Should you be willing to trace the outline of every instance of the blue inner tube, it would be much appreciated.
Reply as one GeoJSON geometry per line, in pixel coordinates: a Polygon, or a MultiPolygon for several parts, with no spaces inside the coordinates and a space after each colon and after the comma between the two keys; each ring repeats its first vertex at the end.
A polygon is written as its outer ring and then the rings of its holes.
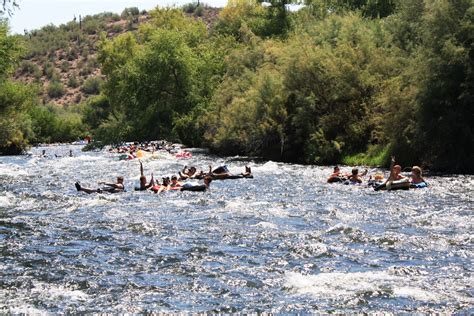
{"type": "Polygon", "coordinates": [[[421,183],[416,183],[415,185],[413,182],[410,186],[410,188],[424,188],[428,187],[428,183],[424,182],[419,182],[421,183]]]}

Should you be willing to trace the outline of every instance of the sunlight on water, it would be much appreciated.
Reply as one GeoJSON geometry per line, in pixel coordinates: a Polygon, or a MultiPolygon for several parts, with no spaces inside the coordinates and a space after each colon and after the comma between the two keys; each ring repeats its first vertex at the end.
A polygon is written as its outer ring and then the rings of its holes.
{"type": "Polygon", "coordinates": [[[205,193],[171,192],[158,195],[133,191],[139,180],[139,165],[137,161],[119,161],[117,155],[102,152],[82,153],[79,146],[46,147],[48,158],[37,157],[43,148],[35,148],[31,157],[0,157],[0,213],[1,267],[0,310],[7,313],[47,314],[61,312],[117,313],[170,312],[290,312],[349,313],[376,312],[473,313],[473,272],[474,240],[472,214],[474,177],[460,175],[429,178],[430,188],[410,191],[376,192],[363,186],[328,185],[324,182],[331,168],[277,163],[245,162],[241,157],[225,159],[197,153],[189,160],[179,160],[169,157],[143,160],[147,177],[153,172],[156,178],[175,174],[185,165],[207,169],[209,165],[227,164],[232,172],[241,173],[246,164],[251,165],[255,178],[212,182],[210,191],[205,193]],[[118,174],[125,177],[127,193],[112,195],[89,195],[75,191],[74,182],[79,180],[84,186],[97,187],[98,181],[113,181],[118,174]],[[66,155],[71,147],[75,157],[54,157],[66,155]]]}

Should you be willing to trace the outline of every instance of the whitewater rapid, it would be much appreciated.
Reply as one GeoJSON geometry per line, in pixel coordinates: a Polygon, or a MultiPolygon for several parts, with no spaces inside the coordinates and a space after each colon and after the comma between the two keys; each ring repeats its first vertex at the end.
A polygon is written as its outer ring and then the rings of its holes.
{"type": "Polygon", "coordinates": [[[91,313],[199,312],[346,313],[377,312],[418,312],[473,313],[473,193],[474,177],[465,175],[429,177],[429,189],[391,192],[376,192],[364,186],[349,186],[324,183],[332,168],[265,162],[246,161],[240,157],[223,158],[197,153],[189,160],[168,159],[143,160],[148,179],[152,171],[157,179],[175,174],[185,165],[207,169],[209,165],[227,164],[230,170],[239,174],[247,164],[252,167],[254,178],[212,182],[210,192],[168,192],[160,195],[134,191],[140,175],[138,161],[119,161],[117,155],[101,152],[82,153],[79,146],[57,146],[32,149],[33,156],[0,157],[0,221],[1,263],[0,312],[37,314],[86,312],[91,313]],[[118,174],[124,176],[127,193],[90,195],[75,191],[74,182],[79,180],[82,185],[96,187],[98,181],[113,181],[118,174]],[[38,157],[42,149],[46,149],[48,158],[38,157]],[[71,148],[75,157],[54,157],[67,155],[71,148]]]}

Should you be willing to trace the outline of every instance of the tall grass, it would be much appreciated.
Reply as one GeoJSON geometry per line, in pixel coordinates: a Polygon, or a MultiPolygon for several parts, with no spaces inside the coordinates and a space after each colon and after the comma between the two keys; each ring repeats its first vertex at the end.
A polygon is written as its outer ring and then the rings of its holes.
{"type": "Polygon", "coordinates": [[[360,153],[351,155],[347,155],[342,158],[343,164],[348,165],[364,165],[378,167],[387,166],[389,161],[390,155],[391,150],[390,145],[383,146],[379,145],[370,145],[366,153],[360,153]]]}

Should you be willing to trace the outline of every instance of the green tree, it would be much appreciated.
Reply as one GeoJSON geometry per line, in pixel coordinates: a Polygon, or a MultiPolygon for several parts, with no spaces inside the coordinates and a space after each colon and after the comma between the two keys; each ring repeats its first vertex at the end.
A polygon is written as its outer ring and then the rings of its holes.
{"type": "Polygon", "coordinates": [[[195,56],[182,37],[178,32],[165,30],[157,30],[136,57],[124,66],[120,74],[121,79],[119,85],[121,89],[113,89],[107,90],[114,95],[113,100],[119,100],[118,105],[126,114],[129,123],[134,127],[135,135],[140,138],[149,137],[161,138],[171,136],[173,115],[188,111],[192,107],[193,77],[195,73],[195,56]]]}
{"type": "Polygon", "coordinates": [[[220,12],[218,22],[216,27],[217,31],[223,34],[229,34],[238,37],[240,34],[240,30],[243,26],[247,27],[255,34],[259,36],[266,37],[277,35],[285,35],[289,26],[285,4],[287,2],[280,2],[276,1],[268,7],[263,6],[262,3],[256,0],[230,0],[224,9],[220,12]]]}
{"type": "Polygon", "coordinates": [[[351,14],[344,16],[332,15],[321,21],[311,21],[302,32],[293,35],[283,42],[271,40],[262,40],[242,28],[241,32],[246,33],[247,42],[232,53],[227,60],[227,71],[222,84],[216,92],[214,100],[215,108],[211,110],[210,123],[205,137],[216,150],[228,152],[232,149],[273,159],[311,163],[326,163],[340,161],[344,156],[366,151],[369,143],[377,141],[371,131],[376,130],[377,100],[385,81],[396,73],[397,62],[387,44],[389,37],[378,26],[378,22],[364,19],[357,15],[351,14]]]}
{"type": "Polygon", "coordinates": [[[416,77],[419,88],[419,108],[417,130],[417,136],[419,148],[424,161],[437,169],[461,172],[474,172],[472,165],[474,154],[474,114],[473,110],[474,94],[474,2],[466,0],[452,2],[446,0],[434,2],[428,7],[424,16],[423,31],[423,44],[415,60],[419,66],[419,73],[416,77]]]}
{"type": "Polygon", "coordinates": [[[196,133],[190,132],[200,130],[200,125],[193,124],[206,107],[224,71],[225,51],[234,43],[225,37],[218,36],[210,42],[204,23],[185,17],[181,10],[173,9],[160,9],[150,12],[150,24],[141,26],[138,37],[141,43],[132,34],[124,34],[111,41],[103,41],[100,47],[99,57],[106,80],[103,91],[110,105],[110,113],[100,130],[99,134],[107,138],[105,126],[115,126],[122,124],[121,131],[127,131],[126,139],[153,139],[166,137],[171,138],[183,137],[190,143],[196,141],[196,133]]]}
{"type": "Polygon", "coordinates": [[[24,85],[8,81],[0,84],[0,154],[4,155],[19,154],[28,146],[28,140],[32,133],[30,121],[27,111],[34,103],[35,99],[35,94],[33,90],[24,85]]]}
{"type": "Polygon", "coordinates": [[[74,141],[82,137],[86,134],[84,125],[82,121],[81,110],[77,111],[74,106],[68,107],[67,109],[59,106],[50,105],[46,106],[38,105],[31,108],[28,112],[30,117],[32,128],[34,134],[30,137],[30,141],[34,143],[67,142],[74,141]]]}
{"type": "Polygon", "coordinates": [[[0,23],[0,154],[15,154],[19,153],[25,149],[28,143],[28,138],[31,133],[30,124],[26,111],[31,106],[35,99],[34,91],[21,84],[11,82],[8,78],[17,65],[18,56],[20,52],[20,48],[16,38],[7,35],[8,30],[6,24],[0,23]]]}
{"type": "Polygon", "coordinates": [[[7,14],[11,16],[14,8],[18,7],[18,4],[16,0],[4,0],[1,2],[0,9],[0,17],[3,15],[7,14]]]}
{"type": "Polygon", "coordinates": [[[6,23],[0,23],[0,84],[8,77],[15,68],[19,56],[21,51],[20,47],[17,41],[14,37],[8,35],[8,29],[6,23]]]}

